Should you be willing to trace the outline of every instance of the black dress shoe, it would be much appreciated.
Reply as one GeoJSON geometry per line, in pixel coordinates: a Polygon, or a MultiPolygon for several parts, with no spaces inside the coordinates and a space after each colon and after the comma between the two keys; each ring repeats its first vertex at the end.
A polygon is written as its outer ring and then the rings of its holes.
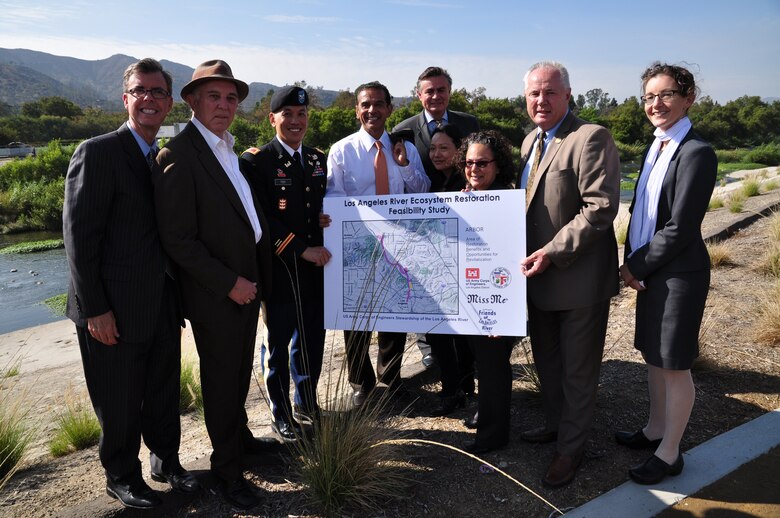
{"type": "Polygon", "coordinates": [[[366,404],[366,400],[368,399],[368,392],[362,389],[358,389],[352,393],[352,408],[359,408],[366,404]]]}
{"type": "Polygon", "coordinates": [[[549,443],[557,440],[557,431],[550,431],[543,427],[540,427],[521,432],[520,436],[523,441],[535,443],[549,443]]]}
{"type": "Polygon", "coordinates": [[[478,412],[477,412],[472,416],[464,419],[463,422],[464,426],[469,429],[476,429],[478,426],[478,412]]]}
{"type": "Polygon", "coordinates": [[[481,444],[476,442],[476,441],[464,447],[464,451],[473,454],[482,454],[490,452],[496,450],[500,449],[506,446],[507,442],[497,444],[493,445],[481,444]]]}
{"type": "Polygon", "coordinates": [[[622,431],[617,431],[615,434],[615,438],[617,443],[632,449],[656,449],[662,441],[662,438],[651,440],[646,437],[642,429],[640,429],[634,432],[622,431]]]}
{"type": "Polygon", "coordinates": [[[170,484],[172,489],[183,493],[196,493],[200,488],[199,483],[194,475],[179,465],[173,469],[159,473],[152,471],[151,476],[152,480],[159,482],[170,484]]]}
{"type": "Polygon", "coordinates": [[[421,362],[426,369],[427,369],[431,368],[436,365],[436,360],[435,356],[431,353],[425,354],[422,358],[421,362]]]}
{"type": "Polygon", "coordinates": [[[119,500],[125,507],[141,509],[148,509],[160,506],[163,502],[156,493],[142,480],[129,484],[106,481],[106,493],[111,497],[119,500]]]}
{"type": "Polygon", "coordinates": [[[276,439],[272,437],[252,437],[251,439],[243,441],[243,448],[245,453],[255,455],[261,455],[276,452],[282,450],[282,444],[276,439]]]}
{"type": "Polygon", "coordinates": [[[225,501],[236,508],[243,510],[249,510],[260,504],[260,498],[254,494],[250,485],[245,479],[241,478],[233,481],[222,481],[221,488],[222,495],[225,501]]]}
{"type": "Polygon", "coordinates": [[[647,459],[644,463],[629,470],[629,474],[632,479],[639,484],[650,485],[660,483],[667,475],[672,476],[679,475],[683,469],[684,463],[682,455],[678,453],[678,457],[674,463],[670,465],[654,455],[647,459]]]}
{"type": "Polygon", "coordinates": [[[279,419],[272,422],[271,425],[273,431],[280,436],[283,441],[287,442],[291,442],[296,440],[302,436],[302,430],[298,424],[294,422],[289,422],[285,419],[279,419]]]}
{"type": "Polygon", "coordinates": [[[455,394],[441,397],[439,404],[430,414],[432,417],[436,417],[448,415],[459,408],[465,408],[466,397],[461,391],[455,394]]]}

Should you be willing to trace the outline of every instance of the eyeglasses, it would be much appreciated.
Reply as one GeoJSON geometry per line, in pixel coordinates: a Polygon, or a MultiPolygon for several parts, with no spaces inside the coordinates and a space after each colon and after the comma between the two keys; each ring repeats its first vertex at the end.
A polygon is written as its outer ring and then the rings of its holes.
{"type": "Polygon", "coordinates": [[[169,97],[170,93],[164,89],[160,88],[154,88],[148,89],[141,87],[136,87],[128,90],[126,93],[130,94],[137,99],[141,99],[148,94],[155,99],[165,99],[169,97]]]}
{"type": "Polygon", "coordinates": [[[647,94],[639,98],[647,105],[652,105],[658,97],[662,102],[670,101],[680,91],[674,90],[668,90],[664,91],[657,95],[653,94],[647,94]]]}
{"type": "Polygon", "coordinates": [[[465,161],[465,167],[468,168],[475,167],[478,169],[482,169],[486,168],[489,163],[495,162],[495,158],[491,160],[465,161]]]}

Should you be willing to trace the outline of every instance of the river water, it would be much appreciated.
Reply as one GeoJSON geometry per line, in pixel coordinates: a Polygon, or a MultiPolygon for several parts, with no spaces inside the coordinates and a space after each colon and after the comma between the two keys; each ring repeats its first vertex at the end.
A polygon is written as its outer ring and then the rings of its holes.
{"type": "MultiPolygon", "coordinates": [[[[64,249],[28,254],[0,254],[0,334],[62,319],[64,317],[55,315],[43,302],[47,298],[66,292],[69,272],[64,249]]],[[[60,239],[62,235],[49,232],[37,232],[20,234],[0,235],[0,248],[14,243],[50,239],[60,239]]]]}

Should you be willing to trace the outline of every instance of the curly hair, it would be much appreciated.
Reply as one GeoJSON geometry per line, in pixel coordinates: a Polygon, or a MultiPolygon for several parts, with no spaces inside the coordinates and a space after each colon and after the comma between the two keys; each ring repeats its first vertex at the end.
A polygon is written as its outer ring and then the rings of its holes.
{"type": "Polygon", "coordinates": [[[659,75],[666,75],[675,80],[680,90],[680,96],[684,98],[693,97],[697,97],[700,89],[696,86],[693,74],[686,68],[681,66],[664,63],[657,61],[651,64],[641,75],[641,94],[643,94],[647,83],[650,79],[659,75]]]}
{"type": "Polygon", "coordinates": [[[458,152],[457,166],[465,176],[465,169],[466,155],[469,147],[473,144],[481,144],[490,148],[497,167],[496,181],[508,187],[512,186],[512,181],[515,175],[511,142],[495,130],[486,130],[473,133],[464,138],[458,152]]]}

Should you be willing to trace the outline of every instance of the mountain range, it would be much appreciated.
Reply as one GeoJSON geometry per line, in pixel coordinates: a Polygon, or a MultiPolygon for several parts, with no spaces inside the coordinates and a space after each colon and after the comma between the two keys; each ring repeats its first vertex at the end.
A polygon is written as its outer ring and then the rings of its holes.
{"type": "MultiPolygon", "coordinates": [[[[121,77],[127,66],[139,59],[128,55],[117,54],[107,58],[93,61],[56,55],[25,49],[10,49],[0,48],[0,101],[14,107],[44,97],[56,96],[66,98],[83,107],[95,107],[107,110],[122,110],[121,96],[122,92],[121,77]]],[[[180,101],[179,90],[191,79],[194,68],[166,60],[160,60],[162,66],[172,74],[174,87],[174,101],[180,101]]],[[[266,95],[268,91],[279,87],[270,83],[252,82],[249,86],[249,96],[241,103],[244,110],[250,109],[266,95]]],[[[317,95],[322,105],[329,106],[339,92],[331,90],[317,89],[317,95]]]]}

